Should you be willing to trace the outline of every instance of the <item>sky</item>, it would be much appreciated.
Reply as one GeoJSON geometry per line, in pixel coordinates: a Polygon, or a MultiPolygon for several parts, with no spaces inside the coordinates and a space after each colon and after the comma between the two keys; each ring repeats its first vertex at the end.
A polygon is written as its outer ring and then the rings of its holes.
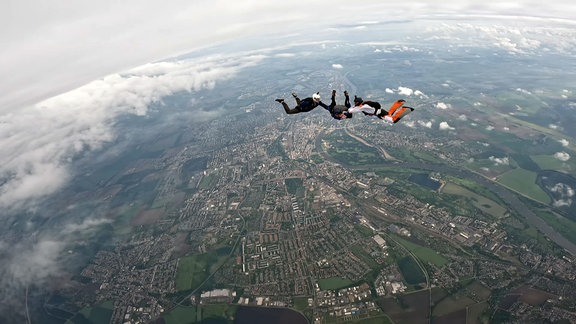
{"type": "Polygon", "coordinates": [[[95,79],[171,56],[232,39],[265,33],[282,34],[312,30],[311,26],[338,23],[409,18],[438,14],[449,15],[465,15],[469,14],[539,16],[572,19],[576,19],[576,6],[571,0],[546,2],[529,0],[519,1],[489,1],[452,0],[438,1],[423,0],[388,1],[366,0],[360,1],[326,0],[316,1],[294,0],[290,1],[230,0],[175,0],[168,2],[157,0],[103,0],[99,1],[85,0],[70,1],[8,0],[2,3],[0,13],[0,76],[0,112],[31,104],[82,85],[95,79]]]}
{"type": "MultiPolygon", "coordinates": [[[[7,0],[0,4],[0,93],[0,209],[4,213],[32,208],[30,202],[56,192],[73,177],[68,167],[71,160],[86,150],[95,150],[116,138],[112,127],[115,119],[124,114],[145,115],[150,104],[175,91],[209,89],[217,82],[232,77],[244,68],[257,64],[264,58],[260,52],[238,56],[214,55],[188,63],[182,61],[166,62],[169,58],[230,41],[263,35],[309,35],[311,30],[320,30],[336,25],[429,17],[504,16],[512,21],[521,17],[573,23],[576,19],[576,6],[573,1],[496,1],[446,0],[442,1],[320,0],[265,1],[261,0],[98,0],[50,1],[28,0],[7,0]]],[[[69,237],[101,225],[103,221],[96,218],[64,226],[63,234],[46,233],[39,235],[35,241],[12,246],[8,269],[0,267],[1,285],[16,279],[26,282],[41,279],[43,275],[57,270],[54,261],[69,237]],[[44,269],[42,273],[30,269],[44,269]]],[[[398,88],[391,91],[416,93],[411,88],[398,88]]],[[[0,256],[9,244],[0,239],[0,256]]],[[[453,130],[451,125],[439,123],[438,128],[453,130]]],[[[439,109],[449,108],[449,104],[439,103],[439,109]]],[[[431,127],[432,123],[427,121],[420,126],[431,127]]],[[[559,158],[571,158],[561,151],[559,158]]],[[[337,63],[333,68],[342,69],[337,63]]]]}

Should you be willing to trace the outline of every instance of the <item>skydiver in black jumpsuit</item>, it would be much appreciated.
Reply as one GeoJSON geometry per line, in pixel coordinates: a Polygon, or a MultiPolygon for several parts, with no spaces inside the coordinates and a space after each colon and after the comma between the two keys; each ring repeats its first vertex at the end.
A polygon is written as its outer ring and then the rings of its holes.
{"type": "Polygon", "coordinates": [[[328,109],[328,106],[322,102],[320,96],[318,92],[309,97],[300,100],[296,93],[292,93],[292,96],[295,98],[296,104],[295,108],[290,109],[287,103],[282,99],[276,99],[275,101],[281,103],[285,110],[286,114],[295,114],[303,112],[308,112],[312,110],[318,106],[322,106],[323,108],[328,109]]]}

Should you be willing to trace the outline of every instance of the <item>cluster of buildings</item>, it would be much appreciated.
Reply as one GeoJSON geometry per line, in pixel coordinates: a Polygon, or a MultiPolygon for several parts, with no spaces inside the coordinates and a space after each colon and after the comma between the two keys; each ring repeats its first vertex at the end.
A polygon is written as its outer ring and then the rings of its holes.
{"type": "MultiPolygon", "coordinates": [[[[158,305],[172,305],[167,296],[177,292],[175,281],[179,271],[178,258],[185,255],[210,253],[224,244],[233,248],[230,257],[235,260],[219,269],[210,280],[218,289],[193,294],[199,304],[228,303],[235,299],[241,305],[291,307],[293,296],[310,296],[316,320],[328,317],[343,319],[349,316],[370,316],[381,312],[374,300],[404,293],[409,290],[397,266],[385,264],[392,246],[380,235],[365,236],[356,226],[365,226],[373,231],[383,230],[411,238],[417,231],[449,241],[463,248],[477,247],[487,254],[496,255],[501,252],[518,257],[518,264],[478,256],[474,261],[458,255],[446,256],[451,261],[442,269],[427,265],[434,286],[450,289],[457,287],[460,280],[475,277],[489,289],[505,289],[528,274],[525,269],[571,281],[576,278],[576,269],[573,260],[535,252],[526,247],[516,246],[499,223],[454,214],[408,195],[397,196],[387,188],[394,182],[370,172],[357,172],[328,159],[315,164],[310,158],[323,150],[319,135],[334,128],[307,121],[288,123],[284,130],[274,124],[282,122],[254,118],[235,123],[220,120],[211,124],[206,135],[180,149],[174,148],[166,158],[148,162],[158,171],[148,178],[161,178],[157,185],[159,194],[150,205],[166,207],[166,213],[157,219],[133,226],[135,234],[112,251],[101,251],[81,273],[98,287],[83,303],[88,304],[106,300],[115,300],[114,318],[130,320],[140,313],[155,319],[170,309],[158,305]],[[374,282],[339,290],[320,290],[316,283],[322,279],[340,277],[358,283],[377,267],[381,268],[374,282]],[[188,160],[199,154],[208,156],[205,170],[182,179],[183,167],[188,160]],[[368,201],[385,222],[374,223],[354,204],[355,200],[368,201]],[[288,193],[286,179],[301,179],[302,190],[297,193],[288,193]],[[252,123],[253,133],[237,132],[237,136],[223,137],[217,131],[231,133],[252,123]],[[241,289],[243,294],[237,297],[235,288],[241,289]]],[[[387,139],[386,145],[397,146],[403,145],[416,146],[415,140],[399,135],[387,139]]],[[[571,292],[548,286],[556,294],[573,301],[571,292]]],[[[356,135],[373,139],[368,131],[357,129],[356,135]]],[[[511,310],[522,312],[525,306],[515,306],[511,310]]]]}

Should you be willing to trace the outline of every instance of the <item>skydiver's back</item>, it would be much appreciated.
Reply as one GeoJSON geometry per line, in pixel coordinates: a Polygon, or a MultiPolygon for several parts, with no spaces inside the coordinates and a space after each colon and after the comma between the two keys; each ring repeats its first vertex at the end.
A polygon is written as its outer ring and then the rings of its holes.
{"type": "Polygon", "coordinates": [[[318,104],[310,97],[308,97],[301,100],[299,105],[302,112],[307,112],[312,110],[318,106],[318,104]]]}

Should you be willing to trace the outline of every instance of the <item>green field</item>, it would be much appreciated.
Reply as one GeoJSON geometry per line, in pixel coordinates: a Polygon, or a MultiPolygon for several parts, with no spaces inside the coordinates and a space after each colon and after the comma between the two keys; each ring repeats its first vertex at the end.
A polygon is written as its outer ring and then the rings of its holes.
{"type": "Polygon", "coordinates": [[[445,177],[451,182],[462,187],[464,187],[470,191],[487,198],[487,199],[491,200],[500,205],[503,205],[504,203],[499,196],[498,196],[491,191],[475,182],[469,179],[463,179],[457,178],[450,176],[445,177]]]}
{"type": "Polygon", "coordinates": [[[561,161],[553,156],[551,155],[534,155],[529,157],[543,170],[554,170],[563,172],[568,173],[574,173],[576,170],[576,162],[572,159],[565,161],[561,161]]]}
{"type": "Polygon", "coordinates": [[[211,272],[216,270],[215,268],[227,259],[228,256],[220,256],[215,252],[213,253],[208,253],[184,257],[179,260],[178,268],[176,278],[176,289],[179,291],[191,290],[196,288],[208,277],[211,272]]]}
{"type": "Polygon", "coordinates": [[[312,298],[310,297],[294,297],[293,301],[294,303],[294,308],[299,311],[302,311],[308,308],[309,308],[308,303],[308,298],[312,298]]]}
{"type": "Polygon", "coordinates": [[[180,306],[175,308],[168,313],[163,316],[164,322],[167,324],[182,324],[195,323],[199,320],[197,318],[198,314],[195,306],[180,306]]]}
{"type": "Polygon", "coordinates": [[[443,193],[458,195],[466,197],[471,199],[473,205],[480,210],[485,213],[493,216],[497,218],[504,218],[507,214],[507,209],[503,207],[495,202],[483,196],[477,194],[465,188],[448,181],[442,189],[443,193]]]}
{"type": "Polygon", "coordinates": [[[492,291],[488,288],[483,285],[478,281],[474,280],[473,282],[465,287],[466,292],[468,296],[472,297],[477,298],[480,300],[487,300],[491,295],[492,291]]]}
{"type": "Polygon", "coordinates": [[[216,182],[218,178],[217,175],[211,174],[210,174],[203,177],[202,178],[198,186],[201,189],[209,189],[215,186],[216,182]]]}
{"type": "Polygon", "coordinates": [[[178,306],[163,316],[164,324],[178,324],[199,323],[205,321],[207,322],[220,323],[224,321],[231,323],[233,320],[237,310],[238,306],[225,304],[216,304],[212,305],[192,306],[178,306]]]}
{"type": "Polygon", "coordinates": [[[350,280],[345,278],[337,277],[334,277],[330,278],[320,279],[318,282],[319,285],[321,290],[335,290],[345,288],[351,286],[354,282],[350,280]]]}
{"type": "Polygon", "coordinates": [[[286,178],[285,181],[286,188],[288,193],[295,196],[302,197],[304,196],[305,189],[302,178],[286,178]]]}
{"type": "Polygon", "coordinates": [[[412,242],[406,240],[396,235],[390,235],[394,240],[416,255],[417,258],[424,263],[431,263],[438,267],[441,267],[448,263],[447,259],[430,248],[422,246],[412,242]]]}
{"type": "Polygon", "coordinates": [[[87,323],[94,324],[105,324],[109,323],[112,316],[114,307],[113,302],[109,301],[92,307],[88,307],[83,309],[71,319],[65,322],[67,324],[83,324],[87,323]]]}
{"type": "Polygon", "coordinates": [[[475,301],[466,296],[456,295],[452,295],[445,298],[433,307],[432,316],[440,316],[448,314],[460,310],[476,303],[475,301]]]}
{"type": "Polygon", "coordinates": [[[374,236],[374,231],[371,229],[363,225],[355,225],[355,229],[363,236],[366,237],[370,237],[374,236]]]}
{"type": "Polygon", "coordinates": [[[492,291],[476,280],[472,280],[457,292],[451,295],[446,295],[437,303],[432,312],[433,316],[440,316],[459,311],[466,308],[468,309],[468,319],[473,323],[478,322],[479,318],[488,307],[487,302],[491,295],[492,291]],[[479,304],[475,301],[482,301],[479,304]]]}
{"type": "Polygon", "coordinates": [[[221,319],[221,320],[225,319],[230,322],[232,322],[235,316],[238,307],[237,305],[221,304],[215,304],[213,305],[207,305],[199,306],[197,310],[200,314],[201,320],[204,321],[210,319],[221,319]]]}
{"type": "Polygon", "coordinates": [[[488,323],[489,318],[489,314],[484,314],[489,308],[490,306],[488,302],[481,302],[483,303],[478,303],[467,307],[467,316],[466,323],[475,324],[488,323]]]}
{"type": "Polygon", "coordinates": [[[545,204],[549,204],[550,200],[548,196],[536,183],[536,178],[537,174],[533,172],[522,169],[514,169],[510,171],[505,173],[496,180],[503,185],[512,189],[534,200],[541,202],[545,204]]]}
{"type": "Polygon", "coordinates": [[[344,165],[354,165],[377,164],[383,162],[383,159],[376,148],[365,145],[347,134],[343,131],[336,131],[326,136],[325,140],[330,144],[327,149],[327,153],[344,165]]]}

